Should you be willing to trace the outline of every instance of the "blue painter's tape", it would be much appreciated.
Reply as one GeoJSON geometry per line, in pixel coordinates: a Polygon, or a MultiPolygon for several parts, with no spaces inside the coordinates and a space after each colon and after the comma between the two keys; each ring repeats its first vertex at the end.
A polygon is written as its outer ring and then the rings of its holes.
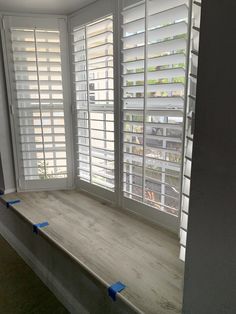
{"type": "Polygon", "coordinates": [[[20,203],[20,201],[18,198],[17,200],[13,200],[7,201],[6,205],[7,203],[7,207],[9,207],[11,205],[15,204],[20,203]]]}
{"type": "Polygon", "coordinates": [[[115,302],[116,300],[116,296],[117,292],[121,292],[122,290],[126,288],[127,287],[123,284],[124,283],[118,282],[112,285],[108,288],[108,294],[115,302]]]}
{"type": "Polygon", "coordinates": [[[35,224],[33,226],[33,233],[39,234],[38,233],[38,229],[43,228],[49,225],[50,224],[46,221],[41,223],[35,224]]]}

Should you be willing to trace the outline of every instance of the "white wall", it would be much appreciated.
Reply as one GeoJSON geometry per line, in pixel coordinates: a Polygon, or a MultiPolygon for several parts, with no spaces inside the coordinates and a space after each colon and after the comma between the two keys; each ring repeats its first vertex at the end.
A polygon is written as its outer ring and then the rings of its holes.
{"type": "Polygon", "coordinates": [[[86,23],[92,22],[94,20],[98,19],[114,12],[115,8],[115,0],[97,0],[96,2],[89,5],[72,14],[69,20],[70,30],[71,28],[72,31],[73,27],[82,25],[86,23]]]}
{"type": "Polygon", "coordinates": [[[6,87],[5,83],[4,70],[2,50],[1,40],[0,42],[0,153],[2,164],[2,176],[0,172],[0,189],[3,189],[7,193],[15,190],[15,179],[14,172],[13,157],[11,140],[10,129],[8,110],[7,98],[6,93],[6,87]]]}

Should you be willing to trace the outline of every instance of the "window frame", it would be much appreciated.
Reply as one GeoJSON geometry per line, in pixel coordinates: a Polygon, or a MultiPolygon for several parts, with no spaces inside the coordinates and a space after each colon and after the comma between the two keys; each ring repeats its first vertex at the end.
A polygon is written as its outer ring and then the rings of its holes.
{"type": "Polygon", "coordinates": [[[72,135],[71,122],[71,108],[70,91],[69,62],[68,47],[67,24],[67,17],[63,16],[27,15],[7,15],[3,14],[1,17],[2,19],[1,32],[5,70],[8,104],[11,130],[13,145],[14,164],[16,181],[16,187],[17,191],[24,191],[45,190],[68,189],[72,188],[74,179],[73,174],[73,147],[70,139],[72,135]],[[11,37],[10,27],[21,28],[39,28],[46,29],[46,28],[58,30],[60,38],[61,68],[63,95],[65,130],[66,155],[67,165],[67,178],[60,178],[40,180],[24,180],[23,168],[21,164],[22,159],[20,150],[19,131],[18,125],[19,121],[15,113],[14,107],[17,106],[17,100],[14,96],[14,79],[9,67],[13,65],[10,53],[12,48],[10,43],[11,37]]]}
{"type": "MultiPolygon", "coordinates": [[[[184,100],[183,113],[182,139],[181,146],[182,144],[182,151],[180,167],[180,181],[179,204],[179,208],[177,216],[161,211],[153,207],[138,201],[128,198],[121,194],[122,202],[122,207],[123,207],[141,216],[155,224],[160,225],[179,235],[180,225],[181,210],[182,196],[182,186],[183,168],[184,156],[185,134],[185,125],[184,127],[185,119],[185,114],[187,103],[187,97],[185,96],[184,100]]],[[[188,72],[187,70],[189,62],[188,55],[188,40],[187,38],[186,53],[186,68],[185,79],[184,94],[186,95],[187,91],[188,87],[187,83],[188,79],[188,72]]],[[[131,4],[126,7],[136,7],[138,2],[139,3],[143,2],[146,5],[147,0],[125,0],[131,4]]],[[[188,14],[190,14],[191,0],[185,1],[188,6],[188,14]]],[[[121,69],[122,67],[122,56],[120,56],[120,73],[122,73],[121,69]]],[[[121,159],[121,171],[123,175],[123,159],[121,159]]],[[[190,29],[190,25],[187,25],[188,30],[186,35],[189,36],[190,29]]],[[[122,20],[120,17],[119,25],[120,29],[122,26],[122,20]]],[[[119,9],[119,14],[121,17],[122,11],[122,6],[119,9]]],[[[122,45],[122,38],[120,35],[120,45],[122,45]]],[[[123,139],[121,141],[121,150],[123,149],[122,145],[123,139]]],[[[144,50],[148,49],[144,44],[144,50]]],[[[120,54],[122,54],[122,49],[120,49],[120,54]]],[[[121,116],[122,114],[122,104],[121,106],[121,116]]]]}
{"type": "MultiPolygon", "coordinates": [[[[70,33],[72,33],[74,28],[78,28],[90,23],[93,23],[97,20],[104,18],[109,15],[113,15],[113,30],[114,38],[119,38],[119,40],[113,40],[114,58],[114,97],[115,115],[114,119],[115,145],[115,151],[120,153],[115,153],[115,193],[91,184],[79,179],[76,179],[76,187],[103,200],[107,201],[119,208],[123,208],[145,218],[155,224],[161,225],[166,228],[177,234],[179,233],[179,223],[180,209],[177,217],[176,216],[166,213],[148,205],[128,198],[124,196],[123,189],[123,133],[121,128],[122,122],[121,118],[123,113],[122,108],[122,88],[121,84],[122,62],[122,36],[121,32],[122,22],[122,8],[119,0],[105,8],[101,6],[99,8],[99,0],[98,3],[91,4],[88,8],[85,8],[76,14],[73,14],[69,20],[70,29],[70,33]],[[93,5],[94,10],[90,10],[93,5]]],[[[70,56],[72,56],[73,47],[71,39],[70,44],[70,56]]],[[[73,70],[73,60],[71,60],[71,73],[73,70]]],[[[131,7],[136,2],[140,2],[136,0],[131,2],[131,7]]],[[[73,82],[73,74],[71,79],[73,82]]],[[[182,166],[180,163],[180,169],[182,166]]]]}
{"type": "MultiPolygon", "coordinates": [[[[88,24],[93,23],[108,16],[113,16],[113,34],[114,38],[119,34],[118,27],[118,1],[101,1],[97,1],[69,16],[68,22],[68,31],[70,35],[69,47],[70,57],[71,88],[73,120],[73,126],[75,127],[77,123],[77,119],[75,113],[75,104],[76,106],[74,95],[74,82],[73,51],[73,29],[82,27],[88,24]],[[93,6],[94,10],[90,10],[93,6]]],[[[119,163],[120,155],[115,153],[115,169],[114,173],[115,181],[114,180],[115,186],[114,192],[108,190],[96,185],[89,183],[78,178],[76,174],[77,164],[76,158],[74,158],[75,182],[76,188],[92,195],[93,196],[98,198],[105,202],[111,203],[113,206],[121,207],[121,201],[119,185],[120,185],[119,174],[119,163]]],[[[118,41],[113,41],[113,50],[114,90],[114,133],[116,137],[119,133],[119,120],[118,118],[120,113],[119,104],[119,88],[120,88],[118,75],[119,63],[118,41]]],[[[119,151],[119,141],[115,140],[114,144],[115,152],[119,151]]],[[[73,134],[74,152],[77,150],[75,133],[73,134]]]]}
{"type": "MultiPolygon", "coordinates": [[[[75,172],[75,183],[78,188],[95,196],[97,196],[105,201],[109,201],[113,204],[116,204],[116,194],[118,189],[116,185],[117,169],[117,157],[114,152],[114,191],[107,189],[95,184],[87,182],[81,179],[77,175],[77,171],[78,165],[75,157],[75,162],[74,166],[75,172]]],[[[71,34],[70,49],[71,53],[70,54],[72,58],[71,61],[71,67],[72,95],[73,121],[74,121],[73,125],[75,130],[77,123],[76,105],[75,86],[75,79],[74,81],[75,70],[73,64],[74,60],[73,59],[73,31],[76,29],[85,28],[92,24],[96,23],[103,19],[108,18],[112,15],[113,31],[113,39],[114,37],[114,16],[113,12],[107,14],[82,24],[78,24],[71,26],[70,33],[71,34]]],[[[115,127],[117,118],[115,119],[116,106],[115,91],[116,87],[115,80],[117,75],[113,74],[113,83],[114,83],[113,89],[113,93],[114,101],[113,99],[114,125],[114,129],[113,133],[116,134],[115,127]]],[[[76,156],[77,156],[78,147],[76,135],[74,131],[74,151],[76,156]]],[[[115,55],[114,40],[113,43],[113,73],[115,72],[115,55]]],[[[115,149],[116,142],[117,142],[114,137],[114,151],[115,149]]],[[[89,83],[89,78],[86,82],[89,83]]],[[[88,74],[87,70],[85,74],[88,74]]],[[[90,168],[92,165],[90,163],[90,168]]],[[[87,53],[86,58],[87,60],[87,53]]]]}

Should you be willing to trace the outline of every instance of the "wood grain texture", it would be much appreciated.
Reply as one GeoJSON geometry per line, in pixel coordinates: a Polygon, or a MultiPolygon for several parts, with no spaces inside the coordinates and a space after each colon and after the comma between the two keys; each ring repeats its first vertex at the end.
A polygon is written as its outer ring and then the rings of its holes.
{"type": "Polygon", "coordinates": [[[13,193],[3,196],[3,200],[20,199],[21,203],[13,205],[14,209],[33,223],[48,221],[50,225],[41,230],[52,240],[57,242],[106,282],[110,285],[118,280],[122,282],[128,287],[121,292],[123,296],[145,313],[156,314],[181,313],[182,303],[183,264],[178,260],[179,244],[176,236],[167,231],[144,222],[137,218],[118,209],[113,208],[76,191],[54,191],[48,192],[13,193]]]}

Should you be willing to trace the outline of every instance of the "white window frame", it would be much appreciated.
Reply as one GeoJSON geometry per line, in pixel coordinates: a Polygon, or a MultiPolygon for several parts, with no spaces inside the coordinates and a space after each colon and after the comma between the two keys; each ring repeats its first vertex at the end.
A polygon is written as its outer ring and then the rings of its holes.
{"type": "MultiPolygon", "coordinates": [[[[179,234],[181,207],[182,185],[180,182],[180,189],[179,196],[180,194],[178,217],[159,210],[153,207],[147,205],[141,202],[136,201],[126,197],[122,196],[122,203],[123,207],[132,211],[150,221],[156,224],[161,225],[166,228],[170,230],[176,234],[179,234]]],[[[129,0],[131,8],[136,6],[136,4],[143,1],[135,0],[129,0]]],[[[185,135],[184,124],[183,126],[182,145],[184,145],[185,135]]],[[[183,111],[185,112],[186,103],[187,99],[185,96],[184,102],[184,106],[183,111]]],[[[186,72],[185,92],[186,94],[187,86],[187,74],[186,72]]],[[[182,159],[180,166],[180,170],[183,166],[183,154],[182,159]]],[[[188,66],[188,61],[186,57],[186,69],[188,66]]],[[[182,169],[180,171],[180,179],[182,176],[182,169]]],[[[122,8],[119,9],[121,15],[121,11],[122,13],[122,8]]],[[[123,168],[123,160],[121,164],[123,168]]],[[[189,5],[191,4],[191,0],[190,0],[189,5]]],[[[121,20],[120,22],[120,28],[121,26],[121,20]]],[[[122,170],[122,175],[123,173],[123,169],[122,170]]],[[[147,3],[145,1],[142,2],[147,3]]],[[[183,120],[185,119],[183,116],[183,120]]],[[[187,46],[186,51],[187,53],[187,46]]],[[[121,40],[121,35],[120,38],[121,40]]],[[[121,62],[120,65],[121,67],[121,62]]]]}
{"type": "MultiPolygon", "coordinates": [[[[70,32],[71,34],[74,28],[78,28],[86,24],[94,22],[109,15],[113,15],[113,20],[114,38],[119,38],[119,40],[114,40],[114,86],[115,122],[115,173],[115,182],[116,188],[115,193],[104,189],[81,180],[76,180],[76,186],[80,189],[85,191],[100,198],[110,202],[121,208],[124,208],[137,214],[152,222],[163,226],[178,234],[179,230],[179,216],[175,216],[161,211],[155,208],[128,198],[123,195],[122,186],[123,160],[123,149],[121,125],[122,122],[120,118],[122,115],[121,93],[122,91],[120,75],[122,70],[121,59],[122,61],[122,53],[121,49],[122,45],[121,36],[121,27],[122,23],[121,18],[121,9],[120,1],[110,1],[100,0],[83,9],[69,18],[70,32]]],[[[73,60],[71,60],[71,74],[73,70],[73,60]]],[[[72,55],[72,44],[70,47],[70,55],[72,55]]],[[[130,1],[131,5],[138,1],[130,1]]],[[[70,78],[73,82],[73,77],[70,78]]]]}
{"type": "MultiPolygon", "coordinates": [[[[69,18],[69,32],[72,37],[73,29],[82,27],[88,24],[93,23],[101,19],[111,15],[113,16],[113,35],[115,39],[117,31],[117,19],[118,13],[116,13],[116,8],[117,4],[116,1],[106,1],[98,1],[80,10],[76,13],[72,14],[69,18]]],[[[119,173],[119,156],[115,152],[115,191],[113,192],[96,185],[87,182],[75,177],[75,184],[77,188],[114,205],[120,206],[120,198],[119,179],[118,181],[119,173]]],[[[117,95],[119,95],[118,72],[117,73],[118,63],[119,65],[117,56],[118,54],[117,41],[113,41],[113,56],[114,78],[114,118],[114,132],[116,137],[119,132],[119,119],[116,119],[120,113],[119,105],[119,101],[117,95]]],[[[70,51],[70,61],[71,65],[70,69],[71,75],[71,94],[74,95],[74,83],[73,85],[74,76],[73,71],[74,73],[73,58],[72,56],[73,52],[73,40],[71,36],[71,38],[69,47],[70,51]]],[[[75,114],[73,114],[73,122],[75,127],[77,123],[75,114]]],[[[76,138],[74,133],[74,150],[76,153],[76,138]]],[[[73,106],[73,113],[75,109],[75,98],[72,98],[73,106]]],[[[77,167],[77,162],[75,157],[74,164],[74,169],[78,168],[77,167]]],[[[117,151],[117,142],[115,139],[115,151],[117,151]]]]}
{"type": "MultiPolygon", "coordinates": [[[[76,177],[76,182],[77,186],[81,188],[82,190],[89,191],[93,194],[98,195],[102,198],[109,200],[110,202],[114,202],[114,200],[115,192],[105,188],[96,184],[90,183],[78,177],[76,177]]],[[[112,17],[112,24],[114,24],[113,17],[113,15],[109,14],[85,24],[76,27],[76,29],[84,28],[85,29],[91,25],[89,24],[94,24],[98,23],[99,24],[101,20],[112,17]]],[[[73,97],[73,115],[75,120],[74,122],[74,126],[78,125],[77,124],[76,101],[76,97],[74,89],[73,89],[72,93],[73,97]]],[[[78,151],[79,144],[77,144],[78,138],[77,139],[75,135],[75,149],[74,147],[75,152],[78,151]]],[[[73,79],[73,85],[72,85],[75,89],[74,81],[75,79],[74,74],[75,70],[73,65],[73,73],[72,71],[73,79]]],[[[113,50],[113,64],[114,64],[114,43],[112,44],[113,50]]],[[[89,101],[90,103],[89,96],[89,89],[87,93],[88,99],[87,101],[89,105],[89,101]]],[[[113,88],[113,103],[114,104],[115,101],[114,96],[114,86],[113,88]]],[[[87,52],[85,48],[86,57],[86,61],[90,61],[87,58],[87,52]]],[[[90,79],[88,77],[87,79],[87,85],[89,85],[89,83],[90,79]]],[[[75,163],[75,169],[77,169],[79,164],[75,163]]],[[[71,47],[73,50],[73,32],[72,35],[72,47],[71,47]]],[[[88,74],[89,70],[87,68],[86,72],[86,76],[88,76],[88,74]]],[[[114,181],[115,179],[116,174],[114,168],[114,181]]],[[[115,144],[116,140],[114,138],[114,146],[115,144]]],[[[115,162],[115,153],[114,155],[114,164],[115,162]]],[[[87,40],[87,38],[85,38],[85,43],[87,40]]],[[[90,153],[90,160],[91,158],[91,151],[90,153]]],[[[91,162],[90,167],[92,167],[92,163],[91,162]]],[[[113,134],[115,134],[115,131],[113,131],[113,134]]],[[[113,105],[113,108],[116,106],[114,105],[113,105]]],[[[113,65],[113,69],[114,69],[114,65],[113,65]]],[[[90,122],[90,118],[89,116],[89,120],[90,122]]],[[[115,122],[114,120],[114,124],[115,126],[115,122]]],[[[72,62],[73,64],[73,59],[72,62]]],[[[90,129],[89,132],[90,134],[90,129]]],[[[114,184],[115,186],[115,181],[114,184]]],[[[113,110],[114,113],[114,109],[113,110]]]]}
{"type": "Polygon", "coordinates": [[[20,15],[21,16],[8,15],[2,14],[2,21],[1,31],[4,59],[8,101],[13,144],[14,161],[16,178],[16,185],[17,191],[22,191],[43,190],[47,189],[51,190],[62,189],[68,189],[73,187],[73,146],[71,140],[72,133],[71,122],[71,108],[70,85],[70,77],[68,72],[69,68],[68,43],[67,28],[67,17],[63,16],[26,15],[28,16],[20,15]],[[9,67],[12,61],[8,52],[11,51],[10,38],[10,27],[21,28],[39,28],[46,29],[46,28],[59,30],[60,36],[61,60],[61,70],[63,90],[65,131],[67,164],[67,178],[38,180],[24,180],[23,175],[22,167],[20,166],[21,158],[18,127],[18,120],[14,112],[14,108],[16,105],[16,99],[14,99],[14,79],[11,72],[9,71],[9,67]]]}

